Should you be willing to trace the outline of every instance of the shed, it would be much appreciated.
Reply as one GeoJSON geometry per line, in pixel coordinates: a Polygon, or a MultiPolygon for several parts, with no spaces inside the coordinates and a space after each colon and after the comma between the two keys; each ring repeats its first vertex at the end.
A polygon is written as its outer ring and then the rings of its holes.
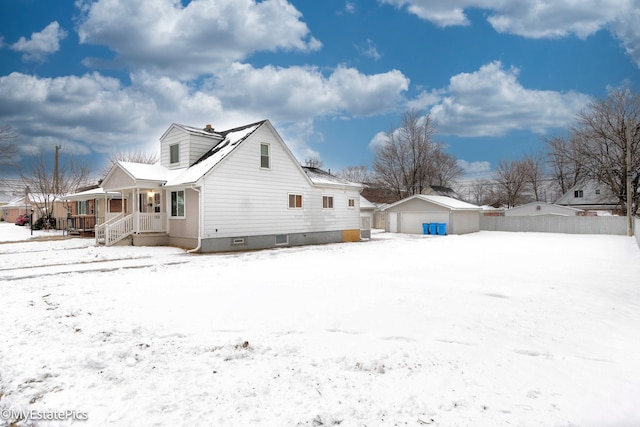
{"type": "Polygon", "coordinates": [[[576,216],[583,215],[584,211],[581,209],[542,202],[533,202],[506,210],[504,213],[505,216],[533,216],[548,215],[571,216],[576,216]]]}
{"type": "Polygon", "coordinates": [[[413,195],[390,205],[385,208],[387,215],[386,231],[411,234],[423,234],[423,224],[430,223],[446,224],[447,234],[465,234],[479,231],[479,219],[482,209],[481,207],[446,196],[430,195],[413,195]]]}

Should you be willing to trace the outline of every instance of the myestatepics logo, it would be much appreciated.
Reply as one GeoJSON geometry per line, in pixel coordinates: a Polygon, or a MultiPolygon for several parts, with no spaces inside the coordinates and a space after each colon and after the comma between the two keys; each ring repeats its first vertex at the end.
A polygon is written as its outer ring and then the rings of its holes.
{"type": "Polygon", "coordinates": [[[88,413],[86,412],[73,410],[55,411],[43,411],[31,410],[27,411],[5,408],[0,408],[0,420],[19,420],[42,421],[64,421],[68,420],[79,421],[83,421],[88,420],[88,413]]]}

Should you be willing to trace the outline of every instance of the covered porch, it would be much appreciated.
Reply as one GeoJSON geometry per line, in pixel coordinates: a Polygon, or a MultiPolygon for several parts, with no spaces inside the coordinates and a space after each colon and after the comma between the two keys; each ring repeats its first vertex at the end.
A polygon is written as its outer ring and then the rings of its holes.
{"type": "Polygon", "coordinates": [[[110,246],[130,237],[132,245],[135,239],[139,240],[145,236],[143,245],[163,244],[168,232],[167,215],[165,205],[164,190],[157,188],[135,188],[119,192],[123,207],[122,211],[96,227],[96,243],[110,246]]]}

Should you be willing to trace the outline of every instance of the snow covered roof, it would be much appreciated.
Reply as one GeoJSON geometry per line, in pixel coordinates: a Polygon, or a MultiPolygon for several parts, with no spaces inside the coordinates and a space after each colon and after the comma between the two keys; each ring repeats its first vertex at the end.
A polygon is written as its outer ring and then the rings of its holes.
{"type": "Polygon", "coordinates": [[[130,162],[118,161],[119,166],[136,180],[164,182],[171,176],[176,174],[174,170],[170,170],[160,165],[159,163],[155,164],[147,164],[130,162]]]}
{"type": "Polygon", "coordinates": [[[321,185],[338,185],[342,186],[363,187],[362,184],[354,183],[339,177],[331,174],[325,171],[318,168],[313,167],[303,166],[302,168],[309,178],[314,184],[321,185]]]}
{"type": "Polygon", "coordinates": [[[376,209],[376,205],[375,205],[368,200],[362,196],[360,196],[360,209],[376,209]]]}
{"type": "Polygon", "coordinates": [[[91,189],[87,190],[76,193],[73,193],[62,196],[63,199],[70,200],[84,200],[88,199],[104,197],[115,198],[120,198],[121,194],[117,192],[107,192],[101,187],[91,189]]]}
{"type": "Polygon", "coordinates": [[[194,183],[203,176],[228,155],[243,141],[257,129],[267,121],[265,120],[229,130],[219,133],[225,138],[206,153],[189,168],[180,169],[178,173],[173,175],[173,177],[167,180],[165,186],[173,186],[194,183]]]}
{"type": "Polygon", "coordinates": [[[482,208],[478,206],[449,197],[445,196],[431,195],[414,195],[389,205],[383,209],[388,209],[404,203],[410,200],[417,199],[423,200],[440,206],[448,208],[455,211],[471,210],[478,211],[482,210],[482,208]]]}
{"type": "Polygon", "coordinates": [[[210,127],[203,128],[199,128],[191,126],[173,123],[161,137],[161,141],[173,128],[178,128],[188,133],[196,135],[221,138],[222,137],[221,132],[216,132],[214,128],[210,127]]]}

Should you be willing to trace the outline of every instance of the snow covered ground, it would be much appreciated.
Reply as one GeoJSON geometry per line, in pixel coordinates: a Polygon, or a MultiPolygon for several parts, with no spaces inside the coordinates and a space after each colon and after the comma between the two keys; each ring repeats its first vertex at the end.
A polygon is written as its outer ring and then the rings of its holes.
{"type": "Polygon", "coordinates": [[[69,417],[62,421],[21,421],[14,425],[161,426],[329,426],[420,426],[640,426],[640,252],[633,238],[618,236],[483,232],[462,236],[412,236],[375,233],[372,241],[219,255],[190,255],[177,248],[95,247],[92,240],[78,239],[14,242],[30,237],[29,230],[0,222],[0,250],[0,425],[8,425],[25,410],[40,418],[69,417]]]}

